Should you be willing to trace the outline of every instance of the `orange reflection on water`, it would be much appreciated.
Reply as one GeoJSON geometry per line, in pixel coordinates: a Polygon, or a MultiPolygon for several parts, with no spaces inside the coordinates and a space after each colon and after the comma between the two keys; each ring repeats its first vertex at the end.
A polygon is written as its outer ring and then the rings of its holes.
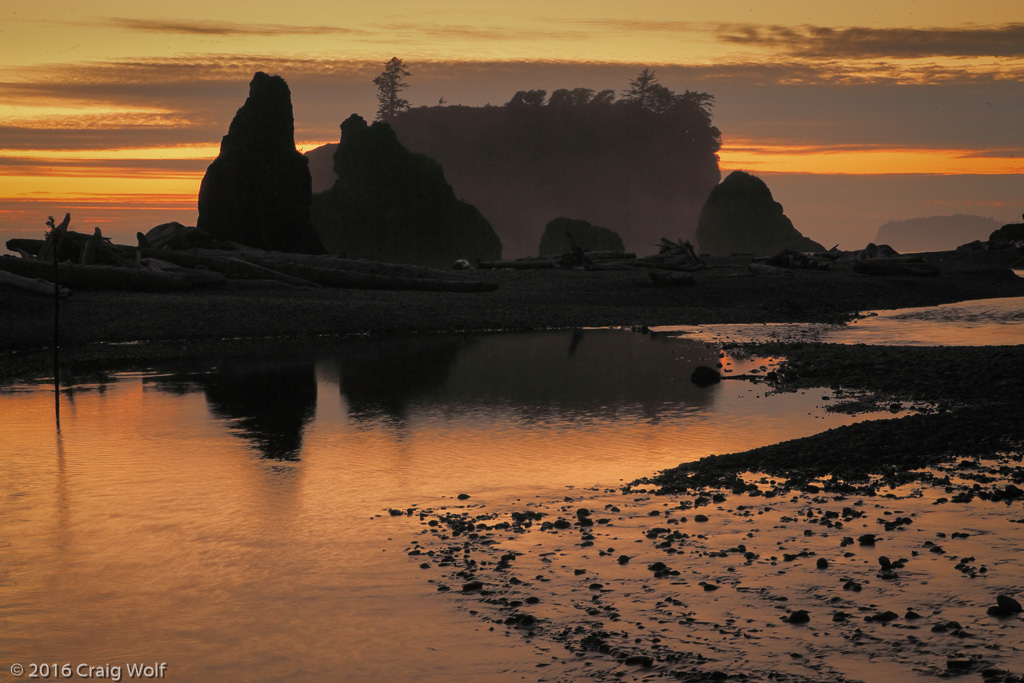
{"type": "Polygon", "coordinates": [[[818,395],[764,396],[766,387],[736,380],[700,390],[687,379],[696,363],[715,363],[717,355],[700,344],[607,330],[355,341],[330,349],[250,357],[222,355],[152,371],[79,375],[62,397],[62,431],[54,435],[52,395],[45,385],[28,385],[1,395],[0,471],[7,496],[0,513],[0,546],[3,550],[0,650],[9,661],[167,661],[172,676],[182,679],[322,680],[324,670],[347,672],[349,680],[503,680],[520,680],[539,655],[484,629],[471,617],[449,611],[403,551],[410,540],[385,509],[449,504],[459,492],[470,493],[472,502],[505,499],[564,485],[609,487],[698,456],[749,448],[852,421],[815,410],[818,395]]]}

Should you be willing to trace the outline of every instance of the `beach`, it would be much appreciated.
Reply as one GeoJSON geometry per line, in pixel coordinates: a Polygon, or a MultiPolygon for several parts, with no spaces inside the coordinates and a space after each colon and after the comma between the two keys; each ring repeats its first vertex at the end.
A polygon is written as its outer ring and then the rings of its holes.
{"type": "MultiPolygon", "coordinates": [[[[834,390],[834,411],[891,410],[898,418],[868,421],[741,453],[706,453],[711,457],[633,481],[587,488],[442,493],[442,503],[411,500],[372,513],[383,537],[396,538],[412,567],[420,567],[422,596],[473,617],[480,630],[502,632],[530,654],[497,675],[528,680],[871,680],[928,680],[961,675],[1016,682],[1024,675],[1023,618],[1012,605],[1024,598],[1019,546],[1024,524],[1022,398],[1024,347],[872,347],[780,341],[756,345],[733,342],[722,348],[730,354],[783,358],[771,379],[756,378],[776,392],[834,390]]],[[[694,287],[659,288],[637,273],[479,271],[469,276],[498,282],[497,291],[472,294],[283,288],[260,282],[233,284],[228,289],[165,294],[78,292],[62,303],[61,351],[64,376],[154,359],[196,358],[229,349],[277,347],[354,335],[387,338],[402,334],[626,326],[643,336],[658,325],[790,322],[842,323],[865,311],[1024,295],[1024,279],[967,260],[946,261],[940,277],[867,277],[844,272],[794,271],[772,276],[751,275],[738,258],[698,274],[694,287]]],[[[0,312],[6,321],[0,368],[4,380],[46,376],[52,361],[52,301],[45,296],[0,289],[0,312]]]]}

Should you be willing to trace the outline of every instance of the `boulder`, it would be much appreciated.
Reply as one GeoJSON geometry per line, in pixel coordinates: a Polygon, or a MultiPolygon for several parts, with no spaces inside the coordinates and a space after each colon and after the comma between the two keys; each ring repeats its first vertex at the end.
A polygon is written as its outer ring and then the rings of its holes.
{"type": "Polygon", "coordinates": [[[802,235],[784,213],[782,205],[774,200],[770,190],[760,178],[742,171],[735,171],[712,190],[700,213],[695,239],[701,252],[721,256],[736,253],[750,253],[756,256],[772,255],[786,249],[803,252],[820,252],[825,250],[822,245],[802,235]]]}
{"type": "Polygon", "coordinates": [[[350,257],[445,268],[458,258],[472,261],[501,259],[502,244],[490,224],[475,207],[457,198],[440,165],[428,156],[410,152],[400,143],[388,122],[376,122],[369,126],[362,117],[353,114],[341,125],[342,137],[334,156],[335,171],[339,179],[328,191],[314,195],[312,213],[314,224],[328,251],[350,257]]]}
{"type": "Polygon", "coordinates": [[[307,159],[295,149],[293,114],[289,88],[283,78],[259,72],[252,78],[248,97],[231,122],[228,133],[223,137],[219,155],[208,168],[201,185],[198,200],[199,215],[197,226],[217,240],[236,242],[261,249],[310,254],[323,253],[324,248],[310,221],[311,179],[307,159]]]}
{"type": "Polygon", "coordinates": [[[625,248],[622,238],[615,232],[607,228],[593,225],[584,220],[559,217],[549,222],[546,226],[539,245],[539,256],[564,254],[572,250],[567,234],[571,234],[580,248],[586,252],[624,252],[625,248]]]}

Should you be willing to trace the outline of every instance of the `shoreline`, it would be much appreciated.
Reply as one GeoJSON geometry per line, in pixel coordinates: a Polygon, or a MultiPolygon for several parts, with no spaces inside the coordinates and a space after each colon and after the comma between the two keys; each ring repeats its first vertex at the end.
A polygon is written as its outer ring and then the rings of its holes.
{"type": "MultiPolygon", "coordinates": [[[[472,271],[472,277],[498,284],[494,292],[466,293],[294,288],[264,281],[234,281],[222,289],[198,289],[172,293],[80,291],[61,302],[60,348],[67,362],[86,364],[106,358],[144,358],[151,352],[186,354],[225,339],[254,345],[266,340],[308,340],[355,335],[386,335],[631,326],[692,325],[720,323],[816,322],[843,323],[868,310],[926,306],[974,299],[1024,296],[1024,280],[1005,268],[996,268],[948,253],[939,277],[870,277],[843,271],[791,270],[779,275],[757,276],[747,271],[748,258],[716,259],[714,267],[697,273],[695,287],[656,287],[643,272],[527,271],[472,271]],[[132,344],[100,350],[99,344],[132,344]]],[[[0,317],[5,323],[0,339],[0,382],[46,369],[52,364],[53,322],[52,297],[0,286],[0,317]]]]}

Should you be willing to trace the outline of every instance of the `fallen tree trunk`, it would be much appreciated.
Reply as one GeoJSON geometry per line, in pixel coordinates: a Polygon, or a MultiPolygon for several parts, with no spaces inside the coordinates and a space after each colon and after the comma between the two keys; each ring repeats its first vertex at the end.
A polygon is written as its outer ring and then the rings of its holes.
{"type": "MultiPolygon", "coordinates": [[[[0,284],[4,284],[22,289],[52,296],[54,292],[55,283],[41,278],[31,278],[4,271],[0,271],[0,284]]],[[[59,296],[66,299],[70,294],[70,290],[66,287],[60,285],[59,290],[59,296]]]]}
{"type": "Polygon", "coordinates": [[[313,282],[281,272],[276,269],[265,267],[240,258],[166,249],[138,248],[143,257],[166,261],[185,268],[203,267],[221,273],[230,278],[274,280],[301,287],[316,287],[321,286],[313,282]]]}
{"type": "Polygon", "coordinates": [[[530,269],[551,269],[559,267],[555,260],[529,259],[531,260],[506,260],[482,261],[478,263],[478,267],[482,269],[519,269],[523,270],[530,269]]]}
{"type": "Polygon", "coordinates": [[[673,260],[667,260],[656,256],[652,257],[647,257],[630,261],[623,261],[624,264],[635,268],[644,268],[649,269],[691,273],[699,270],[703,270],[708,267],[702,264],[683,263],[673,260]]]}
{"type": "Polygon", "coordinates": [[[860,274],[872,276],[938,276],[940,272],[940,267],[920,261],[906,261],[894,258],[879,258],[854,261],[852,267],[853,271],[860,274]]]}
{"type": "MultiPolygon", "coordinates": [[[[185,251],[113,245],[120,254],[137,253],[144,257],[171,262],[186,268],[201,266],[233,278],[275,280],[298,286],[323,286],[365,289],[466,292],[494,291],[498,288],[497,283],[449,278],[447,272],[427,268],[342,259],[332,257],[291,254],[247,249],[235,251],[196,249],[185,251]]],[[[7,242],[8,249],[19,249],[36,254],[42,246],[43,240],[15,239],[7,242]]]]}
{"type": "MultiPolygon", "coordinates": [[[[105,289],[158,292],[181,291],[193,287],[193,283],[185,274],[158,272],[146,269],[98,265],[84,266],[67,262],[62,262],[58,264],[60,282],[74,289],[105,289]]],[[[5,256],[0,258],[0,270],[31,278],[40,278],[53,283],[53,264],[33,259],[27,259],[5,256]]],[[[213,284],[207,280],[206,284],[213,284]]]]}
{"type": "Polygon", "coordinates": [[[44,243],[43,239],[16,238],[12,238],[5,243],[8,250],[20,253],[24,252],[33,256],[38,256],[44,243]]]}
{"type": "Polygon", "coordinates": [[[659,270],[648,270],[648,274],[653,284],[659,286],[691,286],[696,284],[696,281],[692,274],[684,272],[670,272],[659,270]]]}
{"type": "Polygon", "coordinates": [[[247,251],[245,255],[245,260],[297,277],[325,286],[346,288],[365,289],[427,291],[470,292],[494,291],[498,288],[498,283],[475,280],[462,280],[427,278],[375,274],[289,262],[271,257],[262,257],[247,251]]]}

